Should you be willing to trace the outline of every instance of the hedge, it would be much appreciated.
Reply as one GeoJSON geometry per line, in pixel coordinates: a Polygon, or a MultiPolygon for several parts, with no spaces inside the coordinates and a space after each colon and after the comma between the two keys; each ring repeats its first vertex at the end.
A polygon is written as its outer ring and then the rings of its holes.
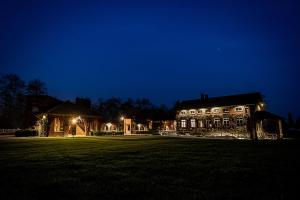
{"type": "Polygon", "coordinates": [[[104,132],[99,131],[95,132],[91,132],[91,135],[94,136],[98,136],[113,135],[124,135],[124,133],[122,132],[104,132]]]}
{"type": "Polygon", "coordinates": [[[18,130],[15,132],[15,136],[18,137],[25,137],[38,136],[38,132],[35,130],[31,129],[28,129],[24,130],[18,130]]]}

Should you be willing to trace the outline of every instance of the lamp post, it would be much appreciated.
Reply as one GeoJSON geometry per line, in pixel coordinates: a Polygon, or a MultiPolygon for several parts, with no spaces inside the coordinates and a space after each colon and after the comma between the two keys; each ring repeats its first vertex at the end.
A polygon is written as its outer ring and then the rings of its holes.
{"type": "Polygon", "coordinates": [[[47,116],[44,114],[42,117],[41,123],[39,124],[41,124],[41,128],[39,136],[40,136],[41,133],[43,136],[46,136],[47,126],[47,116]]]}
{"type": "Polygon", "coordinates": [[[72,129],[72,135],[74,140],[74,136],[76,133],[76,124],[79,119],[80,119],[80,115],[79,117],[75,118],[72,119],[71,122],[74,127],[75,124],[75,131],[74,131],[72,126],[71,129],[72,127],[71,131],[72,129]]]}

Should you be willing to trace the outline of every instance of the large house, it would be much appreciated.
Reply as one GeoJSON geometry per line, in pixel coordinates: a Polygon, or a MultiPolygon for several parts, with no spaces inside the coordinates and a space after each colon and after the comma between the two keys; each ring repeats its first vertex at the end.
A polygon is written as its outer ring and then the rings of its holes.
{"type": "Polygon", "coordinates": [[[210,98],[202,93],[201,98],[192,100],[183,101],[179,103],[176,109],[177,134],[184,135],[208,136],[213,137],[221,136],[250,139],[257,139],[282,138],[282,121],[280,117],[265,111],[265,103],[260,92],[253,93],[234,95],[210,98]]]}

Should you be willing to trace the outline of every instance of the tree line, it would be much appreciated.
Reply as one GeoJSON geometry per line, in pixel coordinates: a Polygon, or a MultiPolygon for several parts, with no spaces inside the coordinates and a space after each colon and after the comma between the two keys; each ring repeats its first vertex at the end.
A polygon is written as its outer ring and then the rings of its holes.
{"type": "MultiPolygon", "coordinates": [[[[26,107],[26,96],[35,96],[48,95],[46,83],[38,79],[31,80],[27,83],[21,79],[17,74],[13,74],[0,75],[0,128],[28,128],[28,123],[24,123],[26,119],[25,111],[26,107]]],[[[141,98],[133,99],[129,98],[125,100],[117,97],[106,99],[100,99],[96,102],[92,103],[89,98],[81,98],[76,98],[76,103],[78,103],[89,108],[102,117],[105,121],[119,121],[121,116],[125,117],[132,118],[138,121],[145,121],[148,119],[157,120],[174,119],[176,114],[175,110],[177,101],[173,107],[169,108],[163,105],[159,106],[154,105],[148,98],[141,98]]],[[[290,112],[287,119],[287,127],[293,129],[300,129],[300,117],[294,119],[290,112]]]]}
{"type": "Polygon", "coordinates": [[[47,94],[47,89],[45,83],[37,79],[32,80],[27,83],[20,78],[20,77],[15,74],[9,74],[5,75],[2,75],[0,79],[0,126],[3,128],[20,128],[24,119],[25,106],[25,95],[43,95],[47,94]]]}
{"type": "MultiPolygon", "coordinates": [[[[0,128],[28,128],[24,122],[26,121],[25,108],[26,110],[26,96],[35,96],[48,95],[46,83],[38,79],[35,79],[28,82],[23,81],[17,74],[7,74],[0,77],[0,128]]],[[[75,101],[82,105],[88,107],[107,121],[115,121],[120,120],[120,117],[128,117],[140,121],[145,121],[148,119],[160,120],[167,119],[171,119],[175,117],[175,107],[169,108],[163,105],[159,106],[154,105],[148,98],[141,98],[133,99],[129,98],[125,100],[115,97],[107,99],[100,99],[96,102],[92,103],[89,98],[82,98],[78,97],[75,101]]]]}

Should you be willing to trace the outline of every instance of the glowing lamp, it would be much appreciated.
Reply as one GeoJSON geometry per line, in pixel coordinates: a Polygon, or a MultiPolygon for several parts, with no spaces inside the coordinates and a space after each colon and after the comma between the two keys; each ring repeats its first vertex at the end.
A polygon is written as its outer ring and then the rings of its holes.
{"type": "Polygon", "coordinates": [[[76,124],[77,121],[74,117],[72,120],[72,124],[76,124]]]}

